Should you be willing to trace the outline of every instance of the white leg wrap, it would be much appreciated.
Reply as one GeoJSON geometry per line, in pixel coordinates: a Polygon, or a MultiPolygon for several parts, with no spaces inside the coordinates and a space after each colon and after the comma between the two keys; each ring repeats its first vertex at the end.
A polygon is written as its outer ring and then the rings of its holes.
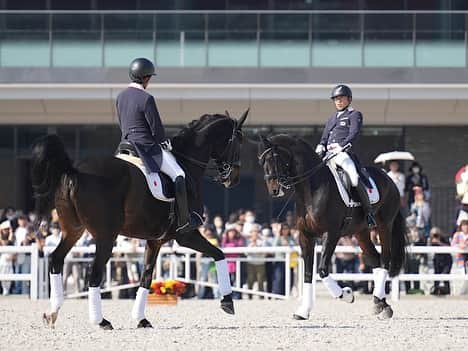
{"type": "Polygon", "coordinates": [[[63,288],[62,274],[58,273],[60,274],[50,274],[50,289],[51,287],[50,296],[50,300],[51,312],[58,312],[59,308],[62,306],[64,301],[63,288]]]}
{"type": "Polygon", "coordinates": [[[382,268],[374,268],[373,270],[374,286],[374,290],[373,295],[380,299],[384,298],[385,296],[385,284],[388,276],[388,272],[386,269],[382,268]]]}
{"type": "Polygon", "coordinates": [[[296,310],[295,314],[300,316],[306,319],[308,319],[310,311],[313,309],[314,305],[314,284],[312,283],[304,283],[303,286],[302,302],[298,309],[296,310]]]}
{"type": "Polygon", "coordinates": [[[333,278],[329,275],[327,277],[323,278],[322,277],[322,281],[330,293],[334,298],[337,298],[341,296],[342,294],[342,289],[333,278]]]}
{"type": "Polygon", "coordinates": [[[147,300],[147,298],[149,291],[148,289],[141,287],[140,286],[137,292],[135,301],[132,310],[132,318],[139,322],[143,319],[145,318],[144,312],[147,300]]]}
{"type": "Polygon", "coordinates": [[[92,324],[98,324],[102,321],[103,317],[102,315],[101,298],[100,287],[89,287],[88,295],[89,311],[89,319],[92,324]]]}
{"type": "Polygon", "coordinates": [[[224,296],[232,293],[232,289],[230,281],[228,269],[227,264],[227,262],[224,258],[223,260],[217,261],[215,262],[219,287],[220,292],[221,296],[224,296]]]}

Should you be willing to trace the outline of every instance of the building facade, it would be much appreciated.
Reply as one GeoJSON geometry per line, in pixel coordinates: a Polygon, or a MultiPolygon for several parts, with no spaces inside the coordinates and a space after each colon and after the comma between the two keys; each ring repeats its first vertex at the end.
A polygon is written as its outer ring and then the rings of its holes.
{"type": "MultiPolygon", "coordinates": [[[[246,126],[248,135],[287,132],[302,136],[313,145],[317,142],[326,119],[334,110],[328,96],[335,83],[345,82],[352,87],[354,95],[353,105],[364,113],[365,127],[357,149],[363,163],[370,164],[378,153],[398,149],[410,150],[423,165],[432,186],[433,224],[450,229],[456,207],[453,178],[457,169],[467,161],[468,116],[466,112],[468,92],[468,12],[463,11],[464,2],[451,1],[425,2],[424,12],[418,1],[380,2],[382,7],[371,9],[365,1],[353,2],[360,6],[346,8],[343,1],[259,1],[256,9],[247,8],[247,1],[226,1],[222,7],[199,8],[210,2],[176,1],[173,8],[157,8],[144,1],[116,1],[109,9],[104,1],[74,2],[64,10],[62,3],[50,0],[19,8],[13,2],[2,0],[0,15],[0,163],[2,167],[0,207],[11,205],[27,209],[32,206],[28,172],[30,145],[35,138],[46,133],[56,133],[62,137],[72,157],[77,161],[86,157],[112,154],[120,138],[114,104],[115,97],[127,84],[128,63],[135,57],[144,56],[156,61],[158,74],[150,86],[169,134],[175,134],[180,127],[203,114],[228,111],[233,115],[239,115],[249,106],[251,110],[246,126]]],[[[246,144],[243,151],[243,179],[239,188],[228,191],[207,182],[207,205],[211,212],[225,214],[236,208],[255,208],[264,219],[276,215],[284,202],[268,199],[257,162],[255,144],[246,144]]]]}

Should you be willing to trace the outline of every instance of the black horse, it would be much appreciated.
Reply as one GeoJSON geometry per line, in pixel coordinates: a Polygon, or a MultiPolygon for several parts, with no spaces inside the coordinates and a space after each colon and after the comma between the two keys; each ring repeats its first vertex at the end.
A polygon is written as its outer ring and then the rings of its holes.
{"type": "MultiPolygon", "coordinates": [[[[147,240],[144,257],[144,268],[132,315],[138,321],[138,327],[152,327],[144,316],[147,293],[150,286],[155,264],[161,245],[174,238],[180,245],[194,249],[214,258],[218,272],[218,280],[222,296],[221,307],[227,313],[234,313],[229,277],[223,252],[209,243],[197,230],[182,234],[176,234],[171,203],[156,200],[149,190],[143,173],[134,165],[115,157],[105,157],[85,160],[75,167],[66,153],[62,142],[56,135],[47,135],[33,145],[31,176],[36,199],[36,208],[41,215],[48,214],[55,206],[63,233],[60,243],[50,257],[51,299],[51,310],[44,314],[44,321],[53,328],[63,301],[62,271],[65,257],[86,228],[93,236],[96,244],[96,252],[89,279],[89,305],[90,321],[104,329],[112,329],[111,323],[102,317],[100,295],[100,287],[106,262],[110,258],[115,240],[118,234],[147,240]]],[[[206,115],[192,122],[172,139],[173,151],[190,181],[189,204],[201,204],[202,178],[210,160],[214,159],[218,172],[218,181],[228,187],[236,185],[240,177],[240,150],[243,139],[241,128],[248,114],[248,109],[238,121],[226,115],[206,115]]]]}
{"type": "Polygon", "coordinates": [[[374,180],[380,194],[380,200],[375,205],[378,232],[383,252],[379,254],[371,240],[368,225],[361,207],[347,208],[341,198],[334,177],[324,161],[318,157],[311,146],[303,140],[286,135],[278,135],[270,138],[261,137],[262,141],[259,147],[259,160],[264,170],[266,184],[270,195],[277,197],[284,194],[284,190],[290,188],[294,191],[297,216],[297,225],[300,232],[300,245],[305,266],[304,277],[303,302],[294,315],[295,319],[307,319],[313,307],[313,287],[312,281],[314,254],[314,247],[317,239],[323,237],[323,247],[319,270],[319,274],[332,296],[350,303],[355,300],[352,291],[348,286],[342,289],[329,275],[331,259],[340,236],[355,235],[363,252],[373,269],[375,286],[374,291],[374,313],[389,319],[394,313],[385,300],[385,282],[388,276],[393,277],[399,274],[405,255],[405,235],[403,218],[400,212],[400,198],[398,190],[390,178],[380,169],[368,166],[367,171],[374,180]]]}

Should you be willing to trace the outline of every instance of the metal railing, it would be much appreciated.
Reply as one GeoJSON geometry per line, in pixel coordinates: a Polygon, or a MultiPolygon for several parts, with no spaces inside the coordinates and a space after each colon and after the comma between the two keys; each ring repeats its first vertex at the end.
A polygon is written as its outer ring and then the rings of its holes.
{"type": "Polygon", "coordinates": [[[45,67],[82,66],[99,67],[126,67],[130,59],[142,55],[155,59],[159,66],[197,67],[220,66],[265,67],[321,67],[325,66],[356,67],[468,67],[468,11],[364,11],[309,10],[273,11],[269,10],[223,11],[210,10],[96,11],[71,11],[61,10],[27,11],[2,10],[0,14],[2,35],[2,45],[0,51],[0,66],[6,67],[31,65],[45,67]]]}
{"type": "MultiPolygon", "coordinates": [[[[281,299],[286,299],[290,297],[291,290],[291,275],[290,266],[293,253],[300,254],[300,247],[237,247],[235,248],[224,248],[223,252],[227,254],[281,254],[281,258],[268,258],[263,261],[280,261],[285,263],[285,294],[281,295],[242,288],[240,278],[241,262],[248,262],[253,260],[243,257],[227,258],[227,261],[236,261],[236,279],[233,287],[233,291],[281,299]]],[[[39,258],[37,245],[33,245],[24,247],[8,246],[0,246],[0,253],[22,253],[31,254],[31,273],[23,274],[0,274],[0,280],[31,281],[31,299],[48,298],[48,260],[39,258]]],[[[191,283],[213,287],[218,285],[192,279],[190,272],[190,266],[193,261],[192,256],[197,251],[181,247],[162,247],[156,263],[155,279],[162,279],[162,261],[164,257],[170,261],[169,277],[191,283]],[[183,274],[179,275],[177,267],[180,263],[184,266],[183,274]]],[[[468,280],[468,274],[423,274],[402,274],[392,279],[392,299],[397,301],[400,297],[400,281],[441,281],[468,280]]],[[[418,246],[408,248],[408,254],[447,254],[468,253],[468,249],[463,250],[453,247],[418,246]]],[[[102,292],[113,291],[137,287],[139,283],[117,285],[111,281],[111,262],[126,261],[130,259],[114,257],[107,264],[105,278],[106,284],[102,292]]],[[[331,275],[334,279],[352,281],[373,281],[373,275],[364,273],[332,273],[331,275]]],[[[141,259],[145,248],[127,249],[114,247],[113,253],[128,254],[138,254],[137,259],[141,259]]],[[[72,248],[71,253],[83,254],[95,253],[95,246],[77,247],[72,248]]],[[[352,253],[357,254],[362,251],[357,247],[338,246],[334,253],[352,253]]],[[[322,246],[318,245],[315,252],[313,283],[320,280],[317,273],[317,267],[318,263],[317,256],[322,250],[322,246]]],[[[303,281],[303,262],[299,258],[298,281],[298,290],[300,294],[303,281]]],[[[66,258],[66,263],[77,262],[89,262],[93,258],[66,258]]],[[[87,296],[87,291],[75,294],[69,294],[68,298],[87,296]]],[[[54,247],[44,247],[46,256],[53,251],[54,247]]],[[[380,247],[376,247],[379,252],[380,247]]]]}

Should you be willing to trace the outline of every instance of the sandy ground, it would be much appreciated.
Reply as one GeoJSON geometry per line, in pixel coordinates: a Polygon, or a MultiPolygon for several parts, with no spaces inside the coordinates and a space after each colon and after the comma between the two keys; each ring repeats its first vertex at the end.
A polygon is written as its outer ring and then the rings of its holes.
{"type": "Polygon", "coordinates": [[[381,320],[370,314],[371,301],[369,296],[357,296],[355,304],[347,304],[321,296],[309,321],[295,321],[291,317],[297,304],[296,300],[284,301],[244,300],[236,302],[236,316],[228,316],[218,308],[219,302],[212,300],[183,300],[176,306],[147,306],[147,316],[156,328],[147,330],[135,329],[136,324],[129,318],[132,301],[124,300],[103,300],[103,315],[114,324],[115,331],[102,331],[88,323],[87,300],[67,300],[61,310],[55,330],[45,329],[40,318],[47,305],[46,301],[33,302],[25,298],[11,297],[0,297],[0,350],[127,350],[230,350],[423,350],[468,350],[468,299],[457,298],[407,297],[392,304],[395,314],[392,320],[381,320]]]}

